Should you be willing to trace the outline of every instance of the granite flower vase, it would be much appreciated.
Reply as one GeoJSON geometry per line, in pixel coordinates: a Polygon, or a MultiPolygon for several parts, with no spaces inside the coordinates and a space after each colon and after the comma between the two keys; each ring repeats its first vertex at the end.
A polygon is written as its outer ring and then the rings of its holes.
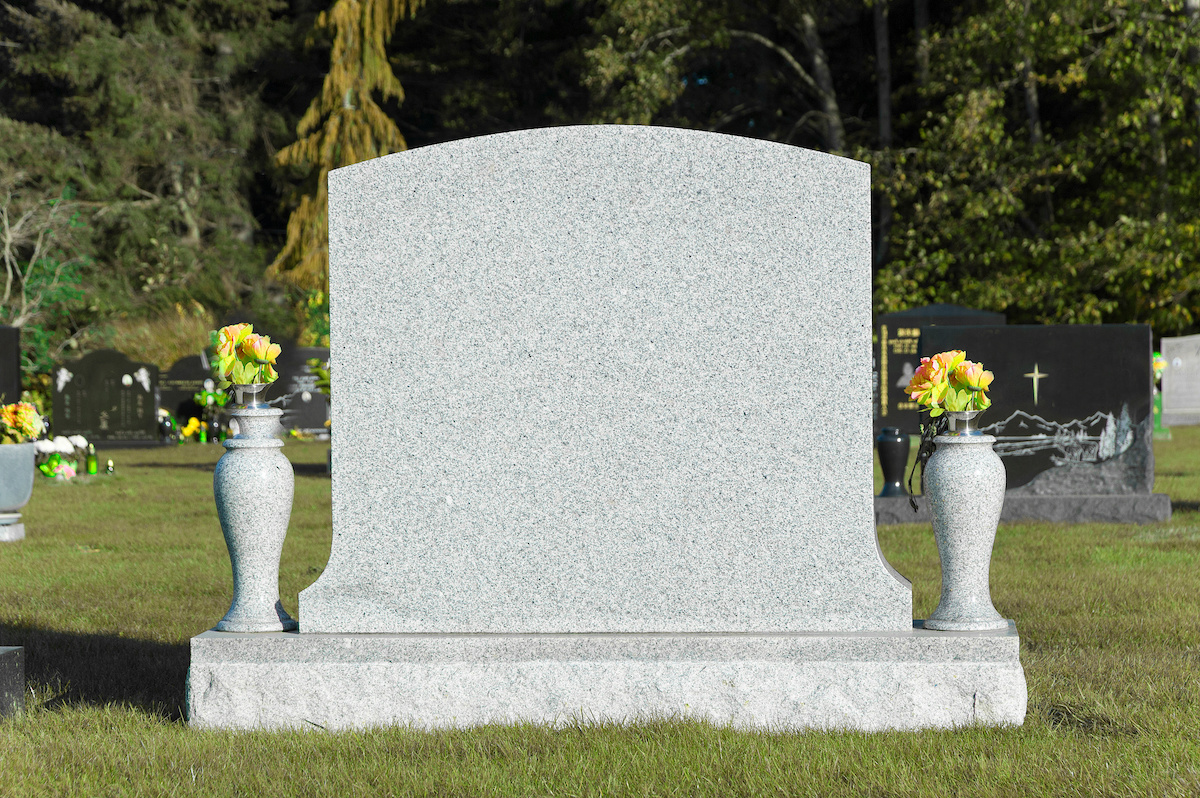
{"type": "Polygon", "coordinates": [[[926,629],[957,631],[1004,629],[1008,623],[995,609],[990,598],[989,575],[991,554],[1004,500],[1006,472],[1003,462],[993,449],[994,437],[981,434],[972,422],[980,411],[950,412],[948,432],[935,438],[936,449],[924,470],[926,490],[929,497],[933,528],[941,562],[942,586],[939,605],[925,622],[926,629]]]}
{"type": "Polygon", "coordinates": [[[0,541],[16,541],[24,538],[24,529],[19,511],[30,499],[34,480],[36,451],[34,443],[0,444],[0,541]]]}
{"type": "Polygon", "coordinates": [[[219,632],[271,632],[296,630],[298,624],[283,609],[278,596],[279,563],[290,517],[294,493],[294,474],[291,464],[281,451],[283,443],[278,436],[282,411],[260,401],[267,385],[235,386],[235,398],[241,404],[230,412],[237,423],[239,434],[222,442],[227,451],[218,462],[214,472],[214,494],[219,518],[231,560],[233,576],[233,597],[230,609],[216,627],[219,632]]]}

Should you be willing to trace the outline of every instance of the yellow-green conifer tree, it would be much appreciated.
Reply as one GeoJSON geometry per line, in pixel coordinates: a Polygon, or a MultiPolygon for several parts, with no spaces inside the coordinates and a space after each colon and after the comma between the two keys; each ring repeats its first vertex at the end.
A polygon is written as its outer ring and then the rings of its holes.
{"type": "Polygon", "coordinates": [[[390,65],[384,48],[400,18],[412,15],[424,0],[337,0],[317,18],[313,34],[327,30],[332,38],[330,68],[320,93],[312,102],[297,126],[297,141],[276,153],[277,164],[307,168],[316,174],[314,193],[304,195],[288,221],[286,243],[267,272],[311,291],[325,291],[328,276],[327,179],[328,170],[406,149],[406,143],[397,126],[378,105],[373,93],[403,101],[403,90],[390,65]]]}

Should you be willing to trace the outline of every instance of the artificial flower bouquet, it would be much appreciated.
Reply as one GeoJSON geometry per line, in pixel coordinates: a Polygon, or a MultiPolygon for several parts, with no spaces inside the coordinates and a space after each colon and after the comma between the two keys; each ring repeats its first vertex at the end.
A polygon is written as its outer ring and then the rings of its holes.
{"type": "Polygon", "coordinates": [[[45,430],[42,419],[33,403],[19,402],[0,407],[0,444],[17,444],[35,441],[45,430]]]}
{"type": "Polygon", "coordinates": [[[931,417],[935,418],[947,411],[981,411],[987,409],[992,402],[986,393],[994,378],[992,372],[984,370],[982,364],[967,360],[963,350],[953,350],[922,359],[906,390],[912,399],[927,409],[931,417]]]}
{"type": "Polygon", "coordinates": [[[277,379],[276,360],[281,352],[281,347],[271,342],[269,337],[254,333],[252,325],[243,323],[226,326],[215,332],[216,372],[223,389],[231,384],[246,385],[271,383],[277,379]]]}

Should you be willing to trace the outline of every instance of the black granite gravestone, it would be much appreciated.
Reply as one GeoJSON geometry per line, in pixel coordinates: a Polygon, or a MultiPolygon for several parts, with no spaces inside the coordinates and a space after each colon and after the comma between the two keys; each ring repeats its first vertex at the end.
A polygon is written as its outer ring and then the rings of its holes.
{"type": "Polygon", "coordinates": [[[991,388],[992,407],[978,420],[985,433],[997,436],[996,450],[1006,464],[1009,490],[1046,494],[1149,493],[1153,483],[1152,420],[1151,331],[1147,325],[1017,325],[1004,327],[940,327],[927,329],[922,338],[921,356],[953,349],[964,349],[969,359],[981,362],[996,376],[991,388]]]}
{"type": "Polygon", "coordinates": [[[898,427],[905,434],[916,435],[920,433],[919,414],[916,403],[911,401],[905,389],[919,363],[918,349],[922,329],[935,326],[1005,325],[1004,314],[977,310],[951,304],[936,304],[882,315],[876,320],[875,369],[876,376],[874,430],[878,435],[883,427],[898,427]]]}
{"type": "Polygon", "coordinates": [[[167,410],[179,424],[186,424],[191,417],[202,418],[203,408],[193,400],[194,395],[203,390],[215,390],[216,383],[212,376],[207,356],[202,354],[184,357],[174,363],[159,382],[160,396],[160,406],[167,410]]]}
{"type": "MultiPolygon", "coordinates": [[[[994,404],[978,419],[983,431],[998,438],[994,446],[1006,466],[1008,484],[1001,519],[1065,522],[1100,521],[1127,523],[1162,521],[1171,517],[1170,497],[1153,493],[1151,330],[1146,325],[1060,325],[1056,326],[928,327],[922,332],[920,353],[924,356],[959,348],[996,375],[989,393],[994,404]]],[[[928,519],[928,507],[920,497],[921,514],[914,514],[903,500],[876,498],[877,523],[902,523],[928,519]]]]}
{"type": "Polygon", "coordinates": [[[328,398],[317,390],[315,385],[317,378],[306,363],[310,359],[328,361],[330,351],[326,348],[292,346],[284,350],[278,361],[278,386],[271,391],[270,403],[285,410],[281,422],[286,429],[317,433],[329,431],[325,424],[329,417],[328,398]]]}
{"type": "Polygon", "coordinates": [[[0,326],[0,405],[9,404],[20,401],[21,391],[20,343],[20,328],[8,326],[0,326]]]}
{"type": "Polygon", "coordinates": [[[111,350],[102,350],[88,354],[79,360],[62,363],[55,367],[53,374],[54,431],[56,435],[82,434],[91,442],[153,442],[159,439],[156,412],[159,405],[158,386],[159,370],[155,365],[134,362],[121,353],[111,350]]]}

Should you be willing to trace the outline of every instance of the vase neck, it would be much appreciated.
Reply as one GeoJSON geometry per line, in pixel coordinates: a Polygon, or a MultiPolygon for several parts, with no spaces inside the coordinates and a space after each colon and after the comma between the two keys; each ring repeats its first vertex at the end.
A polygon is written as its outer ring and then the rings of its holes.
{"type": "Polygon", "coordinates": [[[977,424],[977,417],[984,411],[976,410],[974,411],[946,411],[945,415],[948,423],[947,430],[941,434],[948,437],[971,437],[983,435],[977,424]]]}
{"type": "Polygon", "coordinates": [[[235,404],[250,409],[262,409],[270,407],[265,400],[265,393],[272,383],[257,383],[253,384],[233,384],[231,387],[235,404]]]}

